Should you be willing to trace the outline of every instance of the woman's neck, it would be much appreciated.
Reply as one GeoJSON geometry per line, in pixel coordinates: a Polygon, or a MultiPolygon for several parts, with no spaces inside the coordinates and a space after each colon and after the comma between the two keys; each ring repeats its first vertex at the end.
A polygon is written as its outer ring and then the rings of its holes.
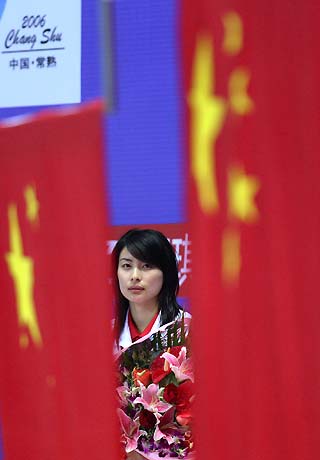
{"type": "Polygon", "coordinates": [[[153,306],[148,306],[148,307],[137,304],[130,303],[130,312],[133,320],[139,332],[141,332],[147,327],[150,322],[158,312],[158,307],[157,305],[153,306]]]}

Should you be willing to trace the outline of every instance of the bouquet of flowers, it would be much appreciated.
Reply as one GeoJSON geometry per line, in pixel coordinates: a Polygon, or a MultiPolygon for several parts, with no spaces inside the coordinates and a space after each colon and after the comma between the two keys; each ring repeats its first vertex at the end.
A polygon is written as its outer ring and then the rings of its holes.
{"type": "Polygon", "coordinates": [[[191,428],[192,412],[192,404],[194,397],[194,380],[193,369],[188,342],[189,319],[183,318],[162,328],[157,332],[141,339],[125,350],[119,358],[120,384],[117,389],[120,405],[118,412],[121,429],[121,437],[126,453],[136,451],[150,460],[155,460],[167,457],[174,458],[191,459],[193,451],[193,438],[191,428]]]}

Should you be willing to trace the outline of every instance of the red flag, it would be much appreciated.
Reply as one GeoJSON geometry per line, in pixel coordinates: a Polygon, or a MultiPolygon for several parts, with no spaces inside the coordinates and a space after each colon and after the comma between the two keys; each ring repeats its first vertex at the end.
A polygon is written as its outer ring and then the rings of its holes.
{"type": "Polygon", "coordinates": [[[114,427],[115,412],[113,398],[114,391],[111,358],[110,311],[111,299],[107,289],[107,273],[104,247],[106,217],[102,172],[102,159],[103,143],[101,106],[94,104],[81,109],[34,116],[15,126],[1,126],[0,131],[0,165],[1,172],[0,195],[0,212],[1,220],[0,239],[1,321],[0,325],[1,373],[0,394],[5,460],[33,459],[78,460],[115,458],[118,434],[114,427]]]}
{"type": "Polygon", "coordinates": [[[320,96],[319,89],[320,66],[317,57],[318,52],[320,8],[313,2],[296,2],[292,4],[276,2],[187,0],[182,3],[183,12],[182,27],[184,71],[190,167],[190,211],[193,263],[192,288],[192,307],[194,315],[194,350],[196,355],[198,390],[196,419],[197,449],[199,459],[248,460],[313,460],[320,455],[319,365],[320,338],[318,333],[320,296],[317,284],[320,267],[319,255],[320,213],[319,157],[320,139],[318,126],[320,96]]]}

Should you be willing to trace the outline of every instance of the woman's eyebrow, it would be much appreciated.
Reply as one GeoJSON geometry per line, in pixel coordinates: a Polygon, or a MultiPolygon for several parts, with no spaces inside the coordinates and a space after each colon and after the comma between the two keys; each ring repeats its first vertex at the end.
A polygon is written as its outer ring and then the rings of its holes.
{"type": "Polygon", "coordinates": [[[119,261],[127,261],[132,262],[132,259],[128,258],[126,258],[122,257],[122,259],[121,257],[119,261]]]}

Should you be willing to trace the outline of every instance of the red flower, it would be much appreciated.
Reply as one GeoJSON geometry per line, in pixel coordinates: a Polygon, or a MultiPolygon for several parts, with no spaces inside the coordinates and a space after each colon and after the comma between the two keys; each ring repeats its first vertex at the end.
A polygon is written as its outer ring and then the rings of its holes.
{"type": "MultiPolygon", "coordinates": [[[[160,354],[152,363],[150,367],[152,378],[153,383],[159,383],[163,378],[169,374],[170,374],[171,370],[169,365],[163,357],[162,359],[160,354]]],[[[179,346],[174,346],[176,347],[169,348],[166,350],[175,356],[178,357],[181,349],[183,347],[179,346]]]]}
{"type": "Polygon", "coordinates": [[[168,403],[176,405],[177,401],[178,387],[172,383],[170,383],[165,387],[163,395],[164,398],[168,403]]]}
{"type": "Polygon", "coordinates": [[[194,384],[190,380],[186,380],[177,386],[171,383],[166,386],[164,392],[163,396],[166,401],[176,406],[178,410],[182,411],[182,410],[190,407],[191,403],[194,398],[194,384]]]}
{"type": "Polygon", "coordinates": [[[164,392],[163,396],[166,401],[176,406],[176,419],[179,424],[183,426],[186,426],[190,424],[192,417],[192,404],[194,397],[194,384],[189,380],[182,382],[179,386],[177,386],[171,383],[166,386],[164,392]]]}
{"type": "Polygon", "coordinates": [[[140,425],[146,429],[148,429],[153,428],[156,424],[157,420],[154,414],[151,412],[145,409],[144,409],[140,412],[139,419],[140,425]]]}
{"type": "Polygon", "coordinates": [[[176,419],[179,424],[183,426],[189,426],[192,419],[192,413],[189,411],[183,411],[185,412],[180,412],[176,414],[176,419]]]}
{"type": "Polygon", "coordinates": [[[132,374],[135,386],[138,386],[140,382],[141,383],[145,386],[149,385],[151,382],[151,373],[149,369],[140,369],[134,368],[132,372],[132,374]]]}

